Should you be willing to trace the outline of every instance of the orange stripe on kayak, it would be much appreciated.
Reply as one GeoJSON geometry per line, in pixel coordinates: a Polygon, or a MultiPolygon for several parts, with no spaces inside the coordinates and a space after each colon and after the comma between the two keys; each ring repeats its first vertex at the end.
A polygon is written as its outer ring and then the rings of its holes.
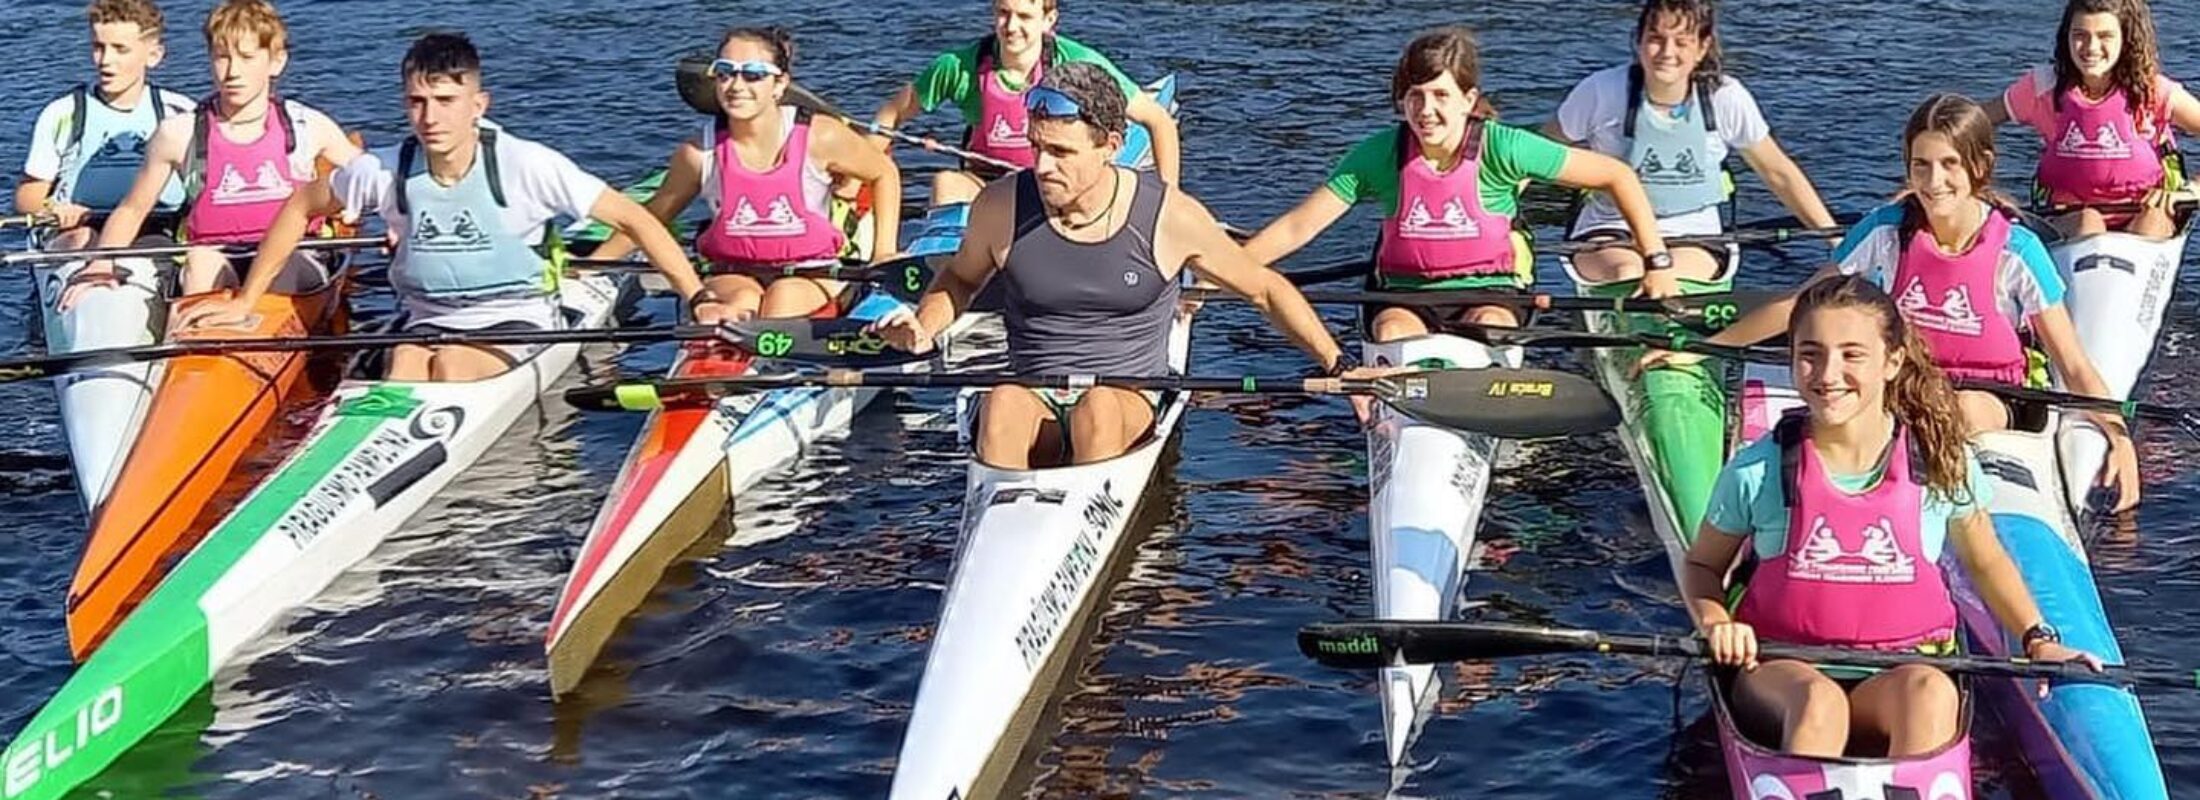
{"type": "MultiPolygon", "coordinates": [[[[197,543],[208,527],[199,520],[240,461],[261,450],[266,429],[288,408],[325,397],[326,390],[305,379],[308,355],[296,351],[179,357],[171,362],[155,394],[139,439],[127,457],[106,503],[95,514],[88,542],[69,595],[67,619],[72,654],[80,661],[87,657],[164,576],[175,559],[197,543]]],[[[255,309],[259,319],[247,330],[226,329],[173,333],[172,338],[257,336],[294,337],[343,332],[348,322],[341,280],[309,296],[266,295],[255,309]]],[[[185,308],[217,295],[200,295],[176,300],[171,320],[185,308]]]]}

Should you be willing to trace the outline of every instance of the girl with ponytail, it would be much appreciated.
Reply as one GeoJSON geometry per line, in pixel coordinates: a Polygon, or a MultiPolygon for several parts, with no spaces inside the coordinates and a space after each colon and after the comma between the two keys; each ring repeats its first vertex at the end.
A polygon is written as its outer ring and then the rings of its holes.
{"type": "MultiPolygon", "coordinates": [[[[1843,275],[1862,277],[1885,290],[1927,347],[1934,363],[1956,381],[2024,386],[2032,378],[2023,334],[2029,333],[2069,391],[2095,397],[2113,396],[2081,346],[2064,302],[2066,286],[2039,237],[2014,219],[2009,201],[1991,187],[1995,168],[1994,129],[1984,109],[1960,95],[1931,96],[1911,114],[1901,142],[1907,178],[1905,189],[1893,202],[1868,214],[1847,232],[1830,265],[1804,285],[1843,275]]],[[[2105,432],[2110,450],[2095,485],[2115,487],[2117,512],[2135,506],[2141,496],[2136,454],[2121,417],[2107,412],[2074,412],[2105,432]]],[[[1796,301],[1792,297],[1766,304],[1709,340],[1715,344],[1746,345],[1767,339],[1787,325],[1796,301]]],[[[2008,428],[2020,414],[1993,393],[1965,390],[1954,394],[1972,431],[2008,428]]],[[[1645,366],[1674,361],[1671,354],[1647,356],[1645,366]]]]}
{"type": "Polygon", "coordinates": [[[1705,519],[1688,553],[1680,588],[1718,664],[1736,668],[1730,701],[1744,730],[1777,731],[1780,750],[1809,757],[1872,756],[1899,758],[1933,752],[1960,734],[1960,696],[1954,680],[1930,665],[1912,664],[1869,675],[1830,675],[1805,662],[1759,659],[1759,638],[1793,644],[1940,652],[1954,645],[1958,615],[1939,563],[1949,548],[2000,624],[2023,639],[2026,657],[2043,661],[2081,660],[2098,669],[2098,658],[2063,645],[2039,611],[2018,569],[2000,544],[1988,513],[1992,488],[1966,441],[1968,428],[1946,377],[1930,358],[1928,343],[1876,281],[1848,274],[1817,281],[1799,293],[1791,321],[1792,369],[1805,409],[1739,452],[1720,474],[1705,519]],[[1728,606],[1728,572],[1746,545],[1757,562],[1739,604],[1728,606]]]}

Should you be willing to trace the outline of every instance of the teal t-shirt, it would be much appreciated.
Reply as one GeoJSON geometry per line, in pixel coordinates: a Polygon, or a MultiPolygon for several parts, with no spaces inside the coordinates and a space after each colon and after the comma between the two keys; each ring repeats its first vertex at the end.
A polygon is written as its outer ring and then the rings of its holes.
{"type": "MultiPolygon", "coordinates": [[[[939,55],[917,74],[912,82],[916,100],[926,113],[950,102],[959,109],[966,125],[977,123],[979,107],[978,69],[982,39],[939,55]]],[[[1125,75],[1107,58],[1095,50],[1065,36],[1056,36],[1054,40],[1057,58],[1060,63],[1088,63],[1104,68],[1115,80],[1128,99],[1138,96],[1143,89],[1125,75]]],[[[997,69],[994,74],[1004,88],[1021,92],[1024,88],[1021,75],[1003,75],[997,69]]]]}
{"type": "MultiPolygon", "coordinates": [[[[1779,475],[1781,451],[1769,433],[1738,452],[1721,471],[1714,486],[1704,520],[1710,526],[1729,535],[1749,537],[1759,559],[1775,558],[1785,550],[1789,526],[1789,509],[1779,475]]],[[[1920,531],[1924,555],[1937,562],[1943,552],[1949,520],[1986,512],[1992,500],[1992,488],[1973,453],[1966,453],[1968,497],[1955,497],[1956,503],[1927,488],[1921,508],[1920,531]]],[[[1828,474],[1838,488],[1847,493],[1860,493],[1877,484],[1884,469],[1861,475],[1828,474]]]]}
{"type": "MultiPolygon", "coordinates": [[[[1485,211],[1510,218],[1517,216],[1519,187],[1526,181],[1554,182],[1565,164],[1570,149],[1527,129],[1491,122],[1484,126],[1478,193],[1485,211]]],[[[1391,124],[1353,147],[1334,169],[1325,184],[1334,195],[1348,204],[1380,203],[1385,217],[1395,214],[1400,189],[1398,149],[1401,145],[1399,127],[1391,124]]]]}

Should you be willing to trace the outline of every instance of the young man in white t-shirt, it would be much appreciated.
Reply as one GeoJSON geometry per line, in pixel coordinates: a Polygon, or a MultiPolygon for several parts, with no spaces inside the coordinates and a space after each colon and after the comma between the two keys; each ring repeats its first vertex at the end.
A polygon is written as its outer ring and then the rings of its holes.
{"type": "MultiPolygon", "coordinates": [[[[52,216],[58,233],[48,244],[55,249],[81,249],[93,240],[95,219],[118,205],[144,159],[146,143],[163,118],[188,114],[192,104],[185,95],[149,84],[148,73],[164,60],[164,16],[150,0],[94,0],[87,9],[96,80],[70,89],[48,103],[37,117],[14,203],[17,213],[52,216]]],[[[173,216],[182,201],[181,186],[172,181],[162,190],[156,212],[173,216]]],[[[173,223],[153,226],[172,232],[173,223]]]]}
{"type": "MultiPolygon", "coordinates": [[[[485,119],[490,96],[482,87],[479,53],[463,35],[435,32],[416,41],[402,63],[404,99],[413,136],[399,146],[368,153],[294,193],[279,212],[236,299],[200,307],[185,317],[185,325],[219,324],[246,314],[270,287],[284,259],[296,247],[310,219],[380,214],[398,244],[389,272],[406,330],[455,332],[513,328],[547,330],[562,327],[547,264],[535,253],[552,219],[592,217],[635,239],[701,322],[715,322],[722,312],[671,235],[644,209],[548,147],[505,133],[485,119]]],[[[525,357],[525,350],[460,344],[397,347],[390,358],[389,380],[466,381],[500,374],[525,357]]]]}

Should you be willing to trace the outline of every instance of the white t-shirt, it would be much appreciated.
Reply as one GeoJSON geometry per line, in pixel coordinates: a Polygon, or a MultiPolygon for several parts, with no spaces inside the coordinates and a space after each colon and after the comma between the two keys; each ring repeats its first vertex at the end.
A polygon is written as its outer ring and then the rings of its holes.
{"type": "MultiPolygon", "coordinates": [[[[1627,161],[1632,144],[1625,134],[1630,64],[1603,69],[1584,78],[1570,92],[1555,115],[1563,136],[1570,141],[1584,143],[1593,151],[1627,161]]],[[[1705,151],[1713,163],[1723,162],[1730,153],[1752,148],[1770,136],[1769,126],[1750,92],[1732,76],[1725,76],[1708,99],[1717,128],[1705,151]]],[[[1597,229],[1624,228],[1626,224],[1608,195],[1592,192],[1572,230],[1577,234],[1597,229]]],[[[1717,206],[1659,220],[1663,235],[1712,235],[1722,232],[1717,206]]]]}
{"type": "MultiPolygon", "coordinates": [[[[22,173],[35,180],[54,181],[60,178],[69,145],[68,130],[74,110],[73,91],[61,94],[48,103],[37,116],[22,173]]],[[[188,97],[180,93],[156,87],[148,87],[148,93],[130,113],[134,116],[144,116],[148,138],[153,128],[153,102],[165,108],[167,118],[191,115],[196,104],[188,97]]],[[[172,205],[181,201],[181,186],[172,182],[161,198],[164,203],[172,205]]],[[[86,99],[87,104],[103,102],[94,89],[86,99]]]]}
{"type": "MultiPolygon", "coordinates": [[[[500,130],[496,138],[496,154],[506,202],[498,217],[507,230],[522,231],[529,244],[540,244],[546,224],[558,218],[584,219],[609,186],[602,180],[582,170],[563,153],[500,130]]],[[[391,231],[402,237],[407,235],[407,221],[396,210],[395,194],[398,147],[392,146],[369,151],[331,175],[331,187],[352,220],[370,213],[379,214],[391,231]]],[[[424,152],[415,156],[423,166],[427,157],[424,152]]],[[[477,159],[474,169],[483,168],[477,159]]]]}

